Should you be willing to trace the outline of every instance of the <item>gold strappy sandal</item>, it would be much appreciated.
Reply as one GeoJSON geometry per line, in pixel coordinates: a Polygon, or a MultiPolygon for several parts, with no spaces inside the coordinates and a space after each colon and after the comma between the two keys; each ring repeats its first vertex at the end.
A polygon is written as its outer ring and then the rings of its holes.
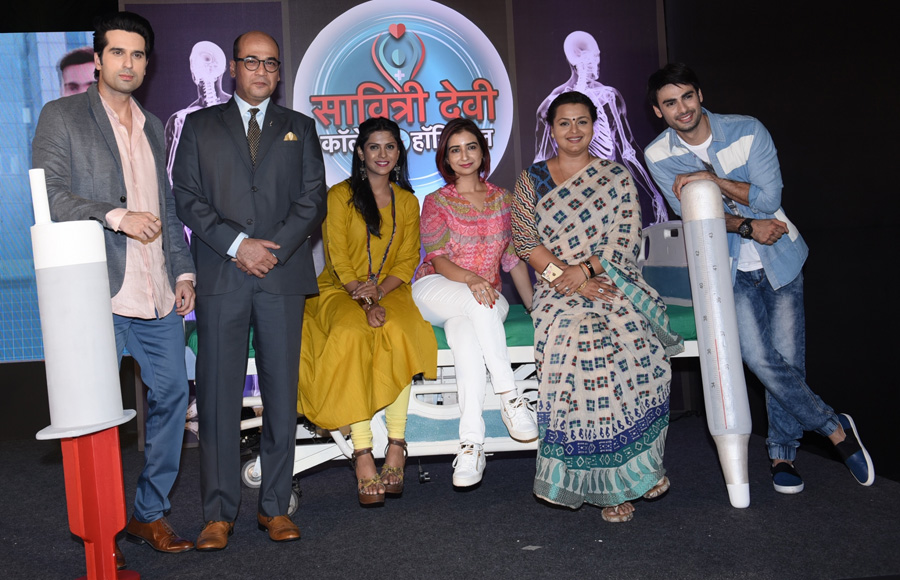
{"type": "MultiPolygon", "coordinates": [[[[376,473],[375,477],[367,478],[361,478],[357,477],[358,487],[358,500],[361,505],[368,506],[383,504],[385,500],[385,492],[377,493],[378,487],[383,485],[381,479],[380,475],[376,473]],[[376,493],[368,493],[365,491],[375,487],[376,493]]],[[[357,464],[357,458],[364,455],[372,455],[372,448],[364,448],[353,451],[350,461],[355,473],[357,464]]]]}
{"type": "Polygon", "coordinates": [[[398,439],[388,438],[388,444],[385,450],[385,460],[391,445],[399,446],[403,449],[404,465],[397,467],[384,464],[381,471],[380,476],[381,480],[384,485],[386,494],[396,496],[402,494],[404,487],[404,471],[406,459],[408,456],[408,451],[407,442],[402,439],[398,439]],[[392,482],[385,481],[389,478],[397,480],[392,482]]]}

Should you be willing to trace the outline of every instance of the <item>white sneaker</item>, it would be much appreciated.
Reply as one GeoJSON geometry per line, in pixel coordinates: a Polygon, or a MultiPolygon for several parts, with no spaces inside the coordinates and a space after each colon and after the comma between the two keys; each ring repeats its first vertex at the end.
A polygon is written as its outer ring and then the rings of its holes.
{"type": "Polygon", "coordinates": [[[538,429],[531,404],[524,396],[519,396],[514,399],[503,402],[501,409],[501,417],[508,430],[511,437],[516,440],[523,442],[527,442],[535,440],[538,436],[538,429]]]}
{"type": "Polygon", "coordinates": [[[472,486],[481,481],[485,467],[486,461],[483,449],[483,445],[465,441],[460,444],[458,452],[452,465],[454,469],[452,480],[453,485],[457,487],[465,487],[472,486]]]}

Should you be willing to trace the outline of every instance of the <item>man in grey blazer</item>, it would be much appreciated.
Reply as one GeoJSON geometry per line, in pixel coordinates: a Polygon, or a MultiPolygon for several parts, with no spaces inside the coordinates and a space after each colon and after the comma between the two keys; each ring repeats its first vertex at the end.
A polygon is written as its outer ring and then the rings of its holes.
{"type": "Polygon", "coordinates": [[[309,236],[316,231],[325,215],[325,175],[322,155],[312,119],[270,101],[280,79],[279,47],[273,37],[261,32],[249,32],[236,38],[229,72],[235,80],[235,95],[226,103],[196,111],[185,119],[173,169],[173,188],[179,216],[192,231],[191,251],[198,271],[197,300],[198,348],[196,390],[200,426],[201,488],[204,528],[196,542],[199,551],[221,550],[227,546],[241,500],[239,438],[241,401],[247,363],[249,330],[252,324],[263,408],[263,427],[260,445],[262,480],[259,493],[257,523],[276,542],[298,540],[301,532],[287,515],[290,500],[297,416],[296,407],[301,328],[306,295],[318,292],[309,236]]]}
{"type": "MultiPolygon", "coordinates": [[[[177,536],[164,516],[171,507],[167,497],[178,474],[188,396],[182,317],[193,309],[195,275],[166,175],[166,156],[163,125],[131,96],[143,82],[154,38],[149,22],[137,14],[122,12],[99,18],[94,35],[94,61],[99,81],[85,92],[50,102],[42,110],[33,143],[33,166],[45,170],[51,214],[54,221],[97,220],[104,228],[115,335],[120,362],[125,347],[137,361],[149,391],[144,468],[138,481],[133,514],[126,528],[128,540],[149,544],[160,552],[181,552],[194,548],[191,542],[177,536]]],[[[116,546],[117,565],[124,568],[124,559],[116,546]]]]}

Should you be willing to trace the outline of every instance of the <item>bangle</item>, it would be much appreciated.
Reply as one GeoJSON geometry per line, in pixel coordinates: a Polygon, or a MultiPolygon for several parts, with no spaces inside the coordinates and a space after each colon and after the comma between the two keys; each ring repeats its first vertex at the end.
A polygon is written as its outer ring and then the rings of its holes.
{"type": "Polygon", "coordinates": [[[580,266],[582,270],[586,277],[586,281],[590,279],[591,277],[589,270],[586,268],[584,263],[581,263],[580,266]]]}
{"type": "Polygon", "coordinates": [[[589,259],[582,263],[586,266],[590,273],[590,277],[592,278],[596,276],[596,273],[589,259]]]}

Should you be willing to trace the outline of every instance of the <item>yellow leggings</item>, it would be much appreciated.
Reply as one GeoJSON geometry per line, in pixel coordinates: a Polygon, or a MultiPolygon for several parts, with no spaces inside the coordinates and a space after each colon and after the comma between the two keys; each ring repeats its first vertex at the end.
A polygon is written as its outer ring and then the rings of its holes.
{"type": "MultiPolygon", "coordinates": [[[[412,385],[407,385],[393,402],[385,408],[385,419],[388,437],[396,439],[405,439],[405,433],[410,395],[412,385]]],[[[350,425],[352,442],[354,450],[372,447],[373,437],[371,427],[371,420],[364,420],[350,425]]]]}

